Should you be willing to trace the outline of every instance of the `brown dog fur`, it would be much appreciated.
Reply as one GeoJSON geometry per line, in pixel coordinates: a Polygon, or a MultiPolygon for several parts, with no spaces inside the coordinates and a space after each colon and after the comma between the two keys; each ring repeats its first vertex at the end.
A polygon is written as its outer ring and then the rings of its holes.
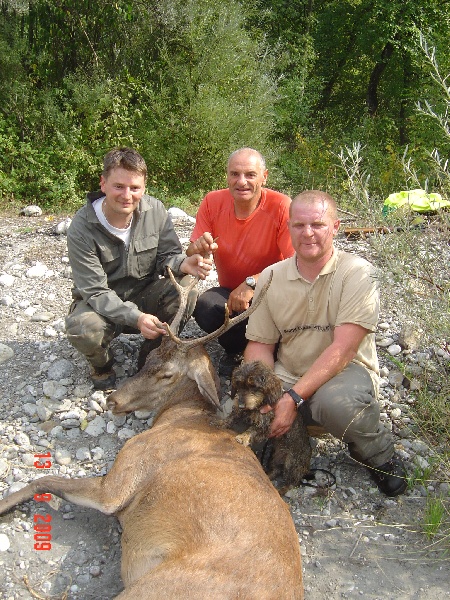
{"type": "MultiPolygon", "coordinates": [[[[268,439],[269,428],[274,416],[273,410],[265,414],[261,414],[259,409],[266,404],[274,406],[283,393],[283,388],[281,382],[272,369],[260,361],[253,361],[242,365],[234,370],[231,383],[231,394],[235,401],[232,412],[227,421],[227,427],[234,428],[239,423],[245,422],[247,429],[236,436],[237,440],[244,445],[252,446],[268,439]]],[[[283,490],[299,485],[304,477],[309,471],[311,455],[311,447],[308,433],[300,413],[296,419],[288,433],[280,438],[274,438],[274,449],[266,469],[271,479],[282,479],[283,490]]]]}

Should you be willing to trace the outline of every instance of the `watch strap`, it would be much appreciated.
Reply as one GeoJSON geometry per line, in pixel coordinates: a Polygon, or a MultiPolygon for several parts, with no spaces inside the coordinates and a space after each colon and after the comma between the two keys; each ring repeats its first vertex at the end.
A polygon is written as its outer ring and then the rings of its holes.
{"type": "Polygon", "coordinates": [[[305,402],[305,400],[291,388],[284,393],[286,393],[290,395],[294,401],[297,411],[301,405],[305,402]]]}

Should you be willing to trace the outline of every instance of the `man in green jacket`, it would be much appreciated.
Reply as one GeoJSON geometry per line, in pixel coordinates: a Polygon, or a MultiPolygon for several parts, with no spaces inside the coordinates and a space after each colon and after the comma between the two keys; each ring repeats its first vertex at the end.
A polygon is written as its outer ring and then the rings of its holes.
{"type": "MultiPolygon", "coordinates": [[[[179,305],[178,294],[167,275],[168,266],[179,279],[184,275],[198,276],[203,280],[211,268],[212,261],[197,254],[188,257],[184,254],[168,213],[162,203],[155,198],[145,194],[147,167],[141,155],[131,148],[119,148],[108,152],[104,158],[100,183],[101,191],[88,193],[86,205],[77,212],[68,230],[68,250],[74,283],[72,291],[73,302],[66,320],[66,331],[70,343],[86,357],[91,366],[91,376],[95,389],[108,389],[114,386],[116,376],[113,368],[114,358],[109,346],[112,339],[122,332],[141,332],[145,339],[139,360],[141,367],[148,352],[159,345],[161,338],[167,331],[161,325],[173,318],[179,305]]],[[[192,314],[198,293],[194,290],[189,294],[187,310],[180,327],[180,331],[192,314]]],[[[181,279],[181,285],[187,285],[188,277],[181,279]]]]}

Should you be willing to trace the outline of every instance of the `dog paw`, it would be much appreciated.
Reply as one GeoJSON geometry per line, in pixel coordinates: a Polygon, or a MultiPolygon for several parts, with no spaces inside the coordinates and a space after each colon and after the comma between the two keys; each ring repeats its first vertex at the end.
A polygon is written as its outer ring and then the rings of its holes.
{"type": "Polygon", "coordinates": [[[236,441],[241,444],[244,446],[250,446],[250,445],[252,441],[252,437],[250,433],[246,431],[242,433],[235,436],[236,441]]]}

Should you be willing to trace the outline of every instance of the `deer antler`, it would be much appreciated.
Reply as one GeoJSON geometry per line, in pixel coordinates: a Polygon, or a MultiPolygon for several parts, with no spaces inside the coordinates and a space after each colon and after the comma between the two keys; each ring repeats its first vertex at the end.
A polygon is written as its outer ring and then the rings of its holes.
{"type": "MultiPolygon", "coordinates": [[[[256,309],[264,298],[271,283],[273,275],[273,271],[271,271],[268,280],[257,297],[253,301],[250,307],[245,311],[230,319],[228,306],[225,303],[225,319],[223,324],[219,329],[204,336],[193,340],[186,339],[188,340],[181,339],[174,334],[171,328],[173,324],[169,327],[167,324],[167,329],[169,337],[178,344],[183,344],[186,349],[189,349],[217,338],[223,333],[235,325],[249,317],[256,309]]],[[[178,290],[187,288],[183,288],[177,284],[178,290]]],[[[178,317],[178,313],[174,320],[178,317]]]]}
{"type": "MultiPolygon", "coordinates": [[[[186,287],[180,285],[176,280],[170,268],[167,267],[168,274],[173,284],[177,290],[180,298],[180,304],[176,314],[174,318],[171,323],[171,327],[177,334],[184,314],[186,309],[187,301],[189,292],[198,284],[199,278],[195,277],[186,287]]],[[[172,333],[168,327],[169,336],[172,333]]]]}

